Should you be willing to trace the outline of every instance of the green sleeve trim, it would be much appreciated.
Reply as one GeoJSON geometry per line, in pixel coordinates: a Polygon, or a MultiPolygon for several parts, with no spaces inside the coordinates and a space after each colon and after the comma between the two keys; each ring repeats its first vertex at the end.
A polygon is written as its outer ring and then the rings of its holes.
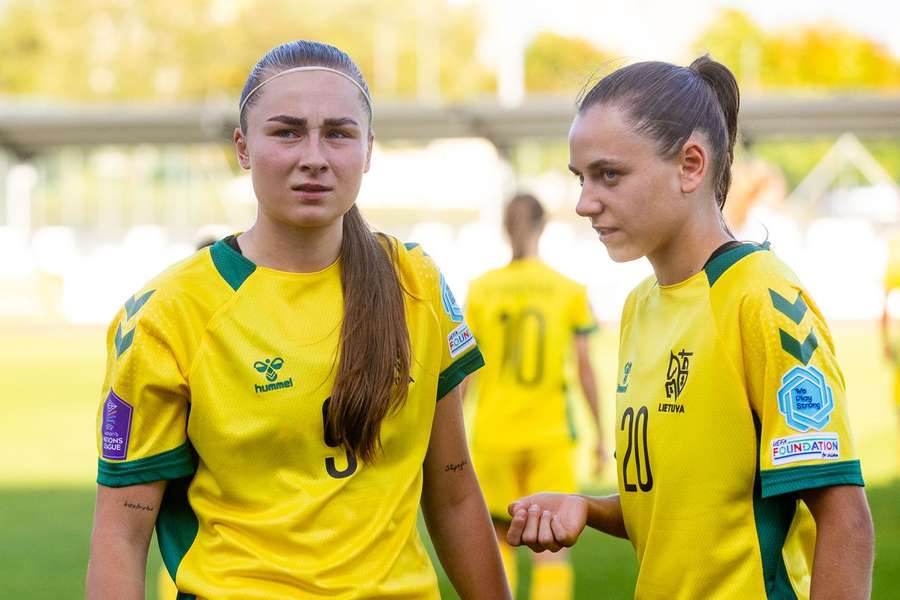
{"type": "Polygon", "coordinates": [[[767,250],[768,244],[759,245],[750,243],[744,243],[724,252],[718,256],[709,261],[704,267],[710,287],[732,266],[745,257],[758,251],[767,250]]]}
{"type": "Polygon", "coordinates": [[[178,447],[156,455],[128,462],[109,462],[98,458],[98,472],[97,483],[109,487],[121,487],[164,480],[170,480],[190,476],[196,471],[196,460],[191,446],[188,442],[178,447]]]}
{"type": "Polygon", "coordinates": [[[420,245],[421,244],[419,244],[415,242],[406,242],[405,244],[404,242],[404,247],[408,250],[412,250],[420,245]]]}
{"type": "Polygon", "coordinates": [[[575,335],[588,335],[598,331],[599,327],[596,323],[589,326],[583,327],[575,327],[574,330],[575,335]]]}
{"type": "Polygon", "coordinates": [[[210,253],[215,266],[224,280],[236,291],[243,283],[256,269],[256,265],[248,259],[234,250],[223,240],[218,240],[210,249],[210,253]]]}
{"type": "Polygon", "coordinates": [[[859,459],[825,464],[809,465],[761,471],[762,494],[763,498],[804,490],[839,485],[847,485],[864,486],[859,459]]]}
{"type": "Polygon", "coordinates": [[[466,376],[484,366],[484,359],[477,346],[471,350],[441,373],[438,380],[437,396],[437,400],[441,399],[445,396],[464,380],[466,376]]]}

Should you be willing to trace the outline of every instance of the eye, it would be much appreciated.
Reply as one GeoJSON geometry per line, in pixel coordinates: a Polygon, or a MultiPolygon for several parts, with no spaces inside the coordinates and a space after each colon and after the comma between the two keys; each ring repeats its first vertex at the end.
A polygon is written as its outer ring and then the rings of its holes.
{"type": "Polygon", "coordinates": [[[601,178],[608,183],[612,183],[618,178],[619,174],[618,171],[606,169],[601,174],[601,178]]]}
{"type": "Polygon", "coordinates": [[[279,129],[274,132],[274,136],[282,138],[291,138],[298,137],[299,133],[294,129],[279,129]]]}
{"type": "Polygon", "coordinates": [[[354,137],[349,131],[340,129],[333,129],[326,132],[326,137],[336,139],[350,139],[354,137]]]}

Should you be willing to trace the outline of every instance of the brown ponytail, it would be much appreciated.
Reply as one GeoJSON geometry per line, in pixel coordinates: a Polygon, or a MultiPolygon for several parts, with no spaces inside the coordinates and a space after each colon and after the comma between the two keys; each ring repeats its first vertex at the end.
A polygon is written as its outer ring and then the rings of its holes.
{"type": "Polygon", "coordinates": [[[710,87],[718,100],[724,119],[726,128],[727,150],[721,158],[722,164],[717,166],[719,176],[716,187],[716,200],[721,209],[724,205],[731,182],[731,167],[733,162],[734,148],[737,136],[737,119],[740,103],[740,92],[735,78],[729,69],[706,54],[693,61],[689,68],[697,73],[710,87]]]}
{"type": "Polygon", "coordinates": [[[724,206],[731,181],[731,167],[737,133],[737,118],[740,100],[737,82],[727,67],[705,55],[695,60],[688,68],[661,62],[640,62],[619,69],[600,80],[579,99],[578,110],[582,112],[595,104],[615,104],[626,111],[631,118],[635,130],[648,136],[656,142],[661,156],[669,158],[675,155],[695,130],[705,133],[711,145],[712,165],[711,175],[717,204],[721,210],[724,206]]]}
{"type": "Polygon", "coordinates": [[[355,204],[343,217],[343,239],[340,253],[344,308],[341,332],[338,368],[329,406],[326,425],[326,438],[333,440],[365,462],[373,462],[380,447],[380,430],[383,419],[406,401],[410,367],[410,346],[402,289],[395,266],[397,258],[396,242],[381,233],[383,244],[369,228],[355,204]]]}

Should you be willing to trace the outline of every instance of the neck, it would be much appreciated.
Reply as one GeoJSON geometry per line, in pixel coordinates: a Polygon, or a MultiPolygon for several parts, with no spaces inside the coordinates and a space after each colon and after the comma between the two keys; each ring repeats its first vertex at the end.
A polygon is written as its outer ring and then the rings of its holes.
{"type": "Polygon", "coordinates": [[[537,257],[538,253],[539,239],[538,235],[522,240],[511,241],[512,260],[518,260],[537,257]]]}
{"type": "Polygon", "coordinates": [[[252,227],[238,237],[238,241],[245,256],[257,265],[282,271],[304,273],[320,271],[326,268],[336,260],[341,251],[343,219],[339,219],[332,223],[321,227],[298,227],[272,221],[260,214],[252,227]]]}
{"type": "Polygon", "coordinates": [[[733,239],[732,235],[727,231],[721,214],[713,202],[712,205],[714,212],[707,209],[701,214],[694,215],[688,219],[683,227],[647,256],[654,270],[659,285],[672,285],[685,280],[701,271],[712,253],[721,245],[733,239]]]}

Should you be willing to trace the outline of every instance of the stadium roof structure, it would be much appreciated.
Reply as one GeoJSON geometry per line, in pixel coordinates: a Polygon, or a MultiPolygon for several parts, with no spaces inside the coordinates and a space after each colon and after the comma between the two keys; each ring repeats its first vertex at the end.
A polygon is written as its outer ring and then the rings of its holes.
{"type": "MultiPolygon", "coordinates": [[[[228,143],[237,121],[236,108],[220,104],[201,104],[166,107],[143,105],[74,105],[21,102],[0,102],[0,146],[23,160],[56,147],[122,144],[171,144],[228,143]]],[[[379,141],[424,141],[438,138],[479,137],[488,139],[502,150],[528,139],[565,139],[575,108],[569,99],[532,99],[514,107],[505,107],[496,102],[472,102],[441,105],[413,102],[379,104],[374,128],[379,141]]],[[[854,96],[820,98],[772,97],[744,99],[741,111],[741,130],[746,141],[775,137],[791,138],[832,137],[851,132],[861,138],[900,137],[900,96],[854,96]]]]}

